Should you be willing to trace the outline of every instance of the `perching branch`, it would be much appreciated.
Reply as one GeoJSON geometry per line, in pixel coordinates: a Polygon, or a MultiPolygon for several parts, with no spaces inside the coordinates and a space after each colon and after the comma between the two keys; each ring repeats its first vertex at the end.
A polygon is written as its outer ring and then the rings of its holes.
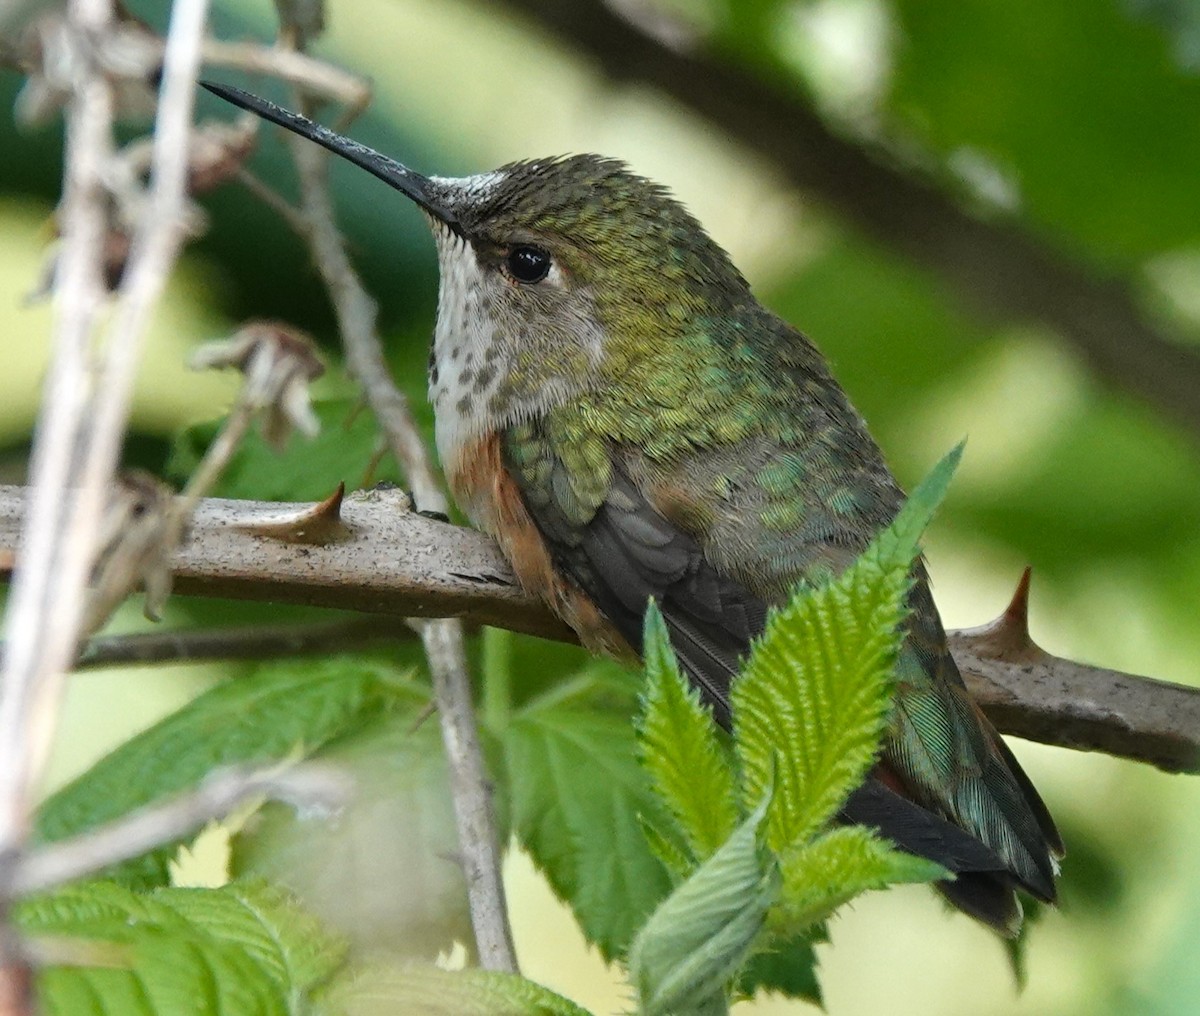
{"type": "Polygon", "coordinates": [[[597,62],[600,73],[614,80],[655,87],[778,167],[791,183],[819,198],[856,227],[905,258],[934,271],[963,301],[1005,321],[1043,321],[1059,333],[1109,386],[1136,395],[1200,438],[1200,352],[1193,346],[1174,341],[1143,315],[1126,280],[1092,271],[1058,253],[1015,222],[995,215],[986,220],[970,214],[932,181],[911,170],[898,168],[902,160],[879,147],[835,133],[806,100],[801,89],[771,82],[702,47],[675,48],[651,36],[617,13],[625,5],[596,0],[504,0],[507,6],[597,62]]]}
{"type": "Polygon", "coordinates": [[[1052,655],[1033,643],[1027,624],[1030,569],[1025,570],[1009,607],[991,624],[950,633],[951,647],[974,697],[1000,730],[1033,740],[1081,750],[1093,750],[1146,762],[1171,772],[1200,772],[1200,689],[1159,681],[1084,664],[1052,655]]]}
{"type": "MultiPolygon", "coordinates": [[[[313,506],[209,499],[200,503],[189,541],[176,556],[176,588],[183,593],[354,609],[373,614],[399,617],[448,615],[559,641],[574,641],[574,635],[537,600],[523,593],[495,543],[479,532],[430,520],[409,510],[404,495],[392,489],[352,494],[341,504],[339,537],[323,542],[311,541],[313,506]]],[[[978,702],[1001,731],[1077,750],[1092,750],[1149,763],[1171,772],[1200,772],[1200,690],[1054,657],[1033,645],[1024,622],[1027,586],[1024,579],[1012,606],[993,625],[950,633],[953,652],[978,702]]],[[[23,502],[23,488],[0,486],[0,569],[12,558],[23,502]]],[[[378,629],[365,623],[362,644],[377,637],[378,629]]]]}

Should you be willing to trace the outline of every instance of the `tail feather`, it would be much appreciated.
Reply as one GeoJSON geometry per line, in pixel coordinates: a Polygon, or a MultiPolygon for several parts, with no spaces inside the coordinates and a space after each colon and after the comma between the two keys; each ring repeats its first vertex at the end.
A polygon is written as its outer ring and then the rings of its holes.
{"type": "Polygon", "coordinates": [[[961,873],[954,880],[939,882],[936,887],[951,904],[964,913],[986,924],[1006,938],[1016,938],[1020,931],[1023,918],[1023,909],[1010,879],[1003,875],[982,873],[961,873]]]}
{"type": "Polygon", "coordinates": [[[992,727],[990,723],[975,706],[977,712],[992,734],[996,749],[1012,774],[1021,790],[1024,800],[1032,812],[1052,856],[1057,859],[1063,857],[1065,853],[1064,843],[1053,819],[1036,789],[1006,743],[992,727]]]}
{"type": "Polygon", "coordinates": [[[1017,883],[1004,860],[980,839],[918,805],[893,789],[895,778],[881,765],[866,783],[851,794],[838,816],[841,821],[875,828],[903,851],[933,860],[954,874],[956,878],[937,883],[937,888],[950,903],[965,913],[983,922],[1005,937],[1014,937],[1020,929],[1023,912],[1015,890],[1017,883]]]}
{"type": "MultiPolygon", "coordinates": [[[[957,880],[939,887],[951,903],[1006,934],[1014,934],[1022,921],[1017,889],[1045,902],[1055,902],[1058,859],[1063,853],[1062,840],[1044,803],[1006,745],[970,696],[946,644],[945,635],[925,581],[918,581],[911,595],[907,639],[897,664],[897,690],[891,727],[886,739],[881,764],[896,791],[987,846],[998,862],[991,867],[955,868],[957,880]]],[[[883,836],[893,835],[886,825],[879,825],[883,836]]]]}

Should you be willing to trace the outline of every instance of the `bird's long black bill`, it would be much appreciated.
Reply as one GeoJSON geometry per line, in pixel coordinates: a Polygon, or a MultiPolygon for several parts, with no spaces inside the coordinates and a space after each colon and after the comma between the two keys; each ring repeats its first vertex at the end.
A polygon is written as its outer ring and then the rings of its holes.
{"type": "Polygon", "coordinates": [[[202,87],[221,98],[320,145],[330,151],[364,169],[410,198],[419,206],[452,228],[457,226],[452,213],[431,191],[429,179],[387,156],[267,100],[237,88],[208,81],[199,81],[202,87]]]}

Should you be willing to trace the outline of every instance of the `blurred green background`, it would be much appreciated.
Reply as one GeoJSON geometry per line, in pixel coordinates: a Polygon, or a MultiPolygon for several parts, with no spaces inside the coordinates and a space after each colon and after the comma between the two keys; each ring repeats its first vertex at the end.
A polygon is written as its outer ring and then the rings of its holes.
{"type": "MultiPolygon", "coordinates": [[[[352,134],[431,173],[475,172],[518,158],[589,150],[617,156],[671,187],[729,250],[763,300],[808,332],[826,353],[904,482],[911,483],[964,434],[967,457],[927,544],[937,599],[948,626],[976,625],[1000,612],[1024,564],[1034,565],[1033,637],[1050,652],[1188,684],[1200,681],[1200,435],[1180,431],[1141,402],[1098,384],[1068,344],[1039,324],[997,327],[958,304],[941,280],[866,239],[700,119],[633,81],[617,85],[501,6],[446,0],[334,0],[318,52],[374,80],[376,101],[352,134]]],[[[1200,340],[1200,9],[1190,0],[815,0],[676,0],[663,8],[714,39],[720,52],[806,97],[838,129],[890,139],[911,164],[933,167],[986,215],[1014,214],[1050,247],[1128,280],[1149,314],[1188,344],[1200,340]]],[[[1177,1014],[1200,1012],[1200,781],[1109,759],[1020,743],[1015,749],[1059,821],[1068,845],[1060,911],[1047,916],[1031,938],[1028,989],[1017,995],[1000,944],[969,920],[947,916],[929,891],[907,888],[864,898],[834,922],[820,964],[830,1013],[1177,1014]]],[[[205,201],[211,228],[187,253],[156,326],[139,385],[128,460],[161,470],[179,428],[220,414],[233,390],[230,378],[185,375],[182,362],[191,346],[252,315],[290,318],[333,348],[332,317],[300,241],[245,191],[230,185],[205,201]]],[[[0,317],[5,369],[0,376],[0,474],[19,481],[46,356],[49,310],[23,303],[43,272],[61,161],[61,126],[19,130],[7,114],[0,123],[0,317]]],[[[420,399],[435,302],[436,264],[423,224],[405,201],[348,166],[331,169],[354,256],[379,301],[397,379],[420,399]]],[[[75,773],[106,747],[218,677],[220,667],[187,667],[169,673],[91,673],[74,678],[53,779],[75,773]]],[[[600,1012],[623,1011],[629,994],[582,941],[525,858],[509,860],[512,909],[524,972],[600,1012]]],[[[273,8],[226,0],[213,17],[217,35],[269,39],[273,8]]],[[[291,186],[280,138],[265,132],[254,167],[286,191],[291,186]]],[[[176,602],[172,619],[221,617],[221,608],[176,602]]],[[[129,6],[154,25],[165,21],[165,4],[139,0],[129,6]]],[[[20,79],[1,73],[0,106],[11,109],[20,79]]],[[[745,1012],[800,1012],[801,1004],[764,1000],[745,1012]]],[[[550,663],[529,647],[520,658],[538,680],[550,663]]],[[[229,115],[205,96],[201,116],[229,115]]],[[[268,81],[239,81],[283,99],[268,81]]],[[[325,393],[350,391],[336,376],[325,393]]],[[[132,608],[117,623],[137,624],[132,608]]]]}

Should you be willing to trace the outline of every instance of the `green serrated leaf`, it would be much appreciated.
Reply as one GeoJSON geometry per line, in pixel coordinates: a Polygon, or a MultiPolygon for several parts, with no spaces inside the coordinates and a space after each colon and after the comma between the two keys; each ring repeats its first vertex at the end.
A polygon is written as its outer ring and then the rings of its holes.
{"type": "Polygon", "coordinates": [[[779,872],[772,854],[760,843],[760,829],[768,808],[766,800],[724,844],[657,908],[635,939],[629,955],[629,972],[639,998],[641,1016],[665,1016],[672,1013],[724,1012],[727,1001],[727,986],[750,954],[770,908],[777,899],[780,886],[779,872]]]}
{"type": "MultiPolygon", "coordinates": [[[[46,800],[37,814],[36,837],[42,842],[59,840],[114,819],[164,796],[193,786],[215,767],[246,762],[269,762],[298,752],[308,755],[326,743],[362,726],[404,697],[420,693],[388,665],[358,657],[339,657],[320,660],[293,660],[261,666],[253,674],[220,684],[122,745],[46,800]]],[[[172,843],[106,873],[128,885],[145,888],[168,883],[167,866],[176,846],[172,843]]]]}
{"type": "Polygon", "coordinates": [[[665,831],[649,823],[644,816],[639,816],[639,823],[652,853],[658,858],[670,875],[674,884],[684,881],[696,867],[695,858],[679,843],[667,835],[665,831]]]}
{"type": "Polygon", "coordinates": [[[657,826],[669,821],[636,760],[636,745],[629,716],[583,708],[574,695],[566,703],[556,703],[552,697],[519,710],[504,732],[503,739],[514,830],[559,897],[570,903],[586,937],[609,959],[623,954],[637,929],[670,888],[669,874],[650,849],[640,827],[639,816],[651,816],[657,826]]]}
{"type": "Polygon", "coordinates": [[[218,1016],[288,1016],[341,963],[341,947],[277,891],[258,885],[225,886],[219,889],[160,889],[142,896],[111,882],[86,883],[22,902],[13,912],[17,927],[30,936],[51,936],[76,943],[85,965],[48,967],[36,978],[39,1011],[49,1016],[151,1016],[185,1012],[218,1016]]]}
{"type": "Polygon", "coordinates": [[[838,907],[861,893],[895,884],[931,881],[951,877],[940,865],[926,859],[898,851],[866,827],[850,826],[829,830],[809,843],[789,849],[780,858],[782,885],[780,904],[771,914],[773,930],[791,935],[804,932],[814,924],[830,916],[838,907]]]}
{"type": "Polygon", "coordinates": [[[961,459],[965,446],[965,440],[959,443],[938,462],[907,499],[893,522],[876,536],[861,557],[866,561],[875,563],[882,570],[908,566],[916,556],[920,539],[944,499],[950,483],[961,459]]]}
{"type": "MultiPolygon", "coordinates": [[[[242,440],[213,493],[223,497],[295,501],[318,500],[328,496],[342,481],[351,489],[358,487],[370,476],[371,482],[400,480],[399,472],[391,459],[376,463],[380,435],[372,414],[363,411],[357,399],[338,399],[313,402],[322,429],[314,439],[293,438],[282,455],[272,449],[255,429],[242,440]]],[[[180,482],[191,474],[224,421],[216,420],[188,427],[177,436],[165,471],[180,482]]]]}
{"type": "Polygon", "coordinates": [[[336,980],[321,1000],[317,1011],[320,1016],[592,1016],[588,1011],[534,982],[519,976],[472,969],[452,972],[428,965],[389,963],[348,970],[336,980]]]}
{"type": "Polygon", "coordinates": [[[854,564],[835,579],[817,587],[800,589],[786,606],[770,615],[762,638],[756,642],[732,692],[735,739],[747,799],[758,800],[770,783],[774,788],[768,840],[776,852],[806,841],[828,822],[847,795],[863,779],[876,754],[889,712],[894,664],[903,635],[900,629],[919,537],[940,502],[961,453],[961,444],[939,463],[904,506],[891,526],[880,533],[854,564]]]}
{"type": "Polygon", "coordinates": [[[317,918],[303,908],[282,888],[257,879],[237,880],[215,890],[175,888],[160,891],[155,898],[168,904],[181,916],[240,949],[274,980],[286,996],[293,999],[309,992],[329,978],[341,963],[346,951],[343,940],[329,934],[317,918]]]}
{"type": "Polygon", "coordinates": [[[651,600],[646,613],[643,656],[646,675],[646,685],[638,732],[640,758],[659,796],[674,817],[696,861],[706,860],[730,837],[739,820],[732,769],[716,736],[716,728],[709,711],[702,705],[697,690],[683,677],[658,606],[651,600]]]}

